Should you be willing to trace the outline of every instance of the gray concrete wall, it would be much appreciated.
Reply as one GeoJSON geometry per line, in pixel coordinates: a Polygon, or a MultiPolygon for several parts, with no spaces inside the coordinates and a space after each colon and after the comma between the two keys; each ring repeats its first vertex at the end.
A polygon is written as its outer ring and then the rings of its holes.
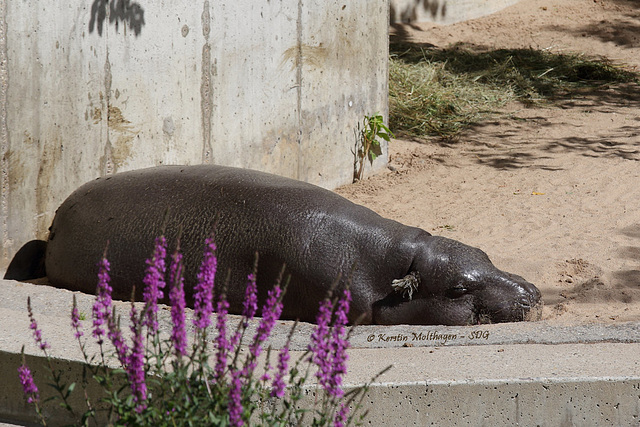
{"type": "MultiPolygon", "coordinates": [[[[18,248],[32,238],[47,238],[47,231],[57,207],[78,185],[102,175],[156,165],[212,163],[258,169],[296,178],[331,188],[352,181],[357,130],[364,116],[379,112],[387,116],[388,0],[369,0],[306,2],[301,0],[263,1],[197,1],[161,0],[150,3],[122,0],[77,2],[0,0],[0,167],[1,171],[0,226],[1,246],[0,267],[5,266],[18,248]]],[[[386,153],[373,167],[386,165],[386,153]]]]}
{"type": "Polygon", "coordinates": [[[520,0],[390,0],[390,19],[392,23],[432,22],[442,24],[449,24],[488,15],[518,2],[520,0]]]}

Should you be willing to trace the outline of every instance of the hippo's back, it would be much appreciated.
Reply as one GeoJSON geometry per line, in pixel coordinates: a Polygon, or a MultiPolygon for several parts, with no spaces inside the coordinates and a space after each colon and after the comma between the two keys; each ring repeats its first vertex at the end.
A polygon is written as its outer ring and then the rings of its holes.
{"type": "MultiPolygon", "coordinates": [[[[333,263],[335,273],[349,269],[349,261],[357,256],[358,244],[334,238],[336,234],[352,227],[384,230],[390,223],[366,208],[356,205],[329,191],[307,183],[260,172],[221,166],[200,165],[196,166],[164,166],[121,173],[97,179],[78,188],[59,208],[52,224],[46,255],[46,272],[51,283],[70,289],[94,292],[97,279],[97,264],[108,244],[107,257],[112,264],[111,283],[116,298],[128,298],[134,285],[140,299],[145,261],[152,254],[154,238],[160,235],[166,223],[165,235],[172,249],[178,235],[184,256],[186,283],[194,283],[200,262],[205,240],[215,228],[215,240],[218,247],[219,272],[231,274],[231,280],[242,282],[251,269],[256,251],[260,253],[260,278],[273,282],[282,263],[298,267],[308,282],[317,276],[315,261],[326,272],[328,263],[333,263]]],[[[321,278],[322,283],[310,283],[304,291],[314,298],[326,290],[326,278],[321,278]]],[[[232,304],[242,299],[243,288],[229,289],[228,296],[232,304]]],[[[186,290],[188,298],[191,290],[188,284],[186,290]]]]}

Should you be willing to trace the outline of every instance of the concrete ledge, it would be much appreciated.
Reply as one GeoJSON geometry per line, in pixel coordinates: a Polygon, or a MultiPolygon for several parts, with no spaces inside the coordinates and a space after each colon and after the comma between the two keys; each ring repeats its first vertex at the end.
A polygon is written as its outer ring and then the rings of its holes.
{"type": "MultiPolygon", "coordinates": [[[[640,324],[556,326],[541,322],[475,326],[471,327],[367,326],[356,328],[351,340],[349,371],[345,381],[347,387],[359,386],[390,364],[394,367],[373,384],[363,403],[371,425],[545,425],[638,425],[640,417],[640,324]]],[[[52,345],[51,354],[70,382],[81,377],[82,359],[69,324],[72,292],[48,287],[10,281],[0,281],[0,375],[7,380],[0,390],[0,421],[27,424],[35,420],[32,409],[23,398],[16,370],[20,363],[20,349],[24,343],[28,362],[37,378],[45,372],[41,351],[32,343],[26,309],[26,295],[31,295],[34,313],[46,340],[52,345]]],[[[291,345],[301,355],[313,326],[300,323],[291,345]]],[[[292,322],[278,322],[271,344],[275,348],[283,346],[292,322]]],[[[45,408],[54,425],[70,421],[53,404],[45,408]]],[[[93,296],[76,293],[80,311],[90,316],[93,296]]],[[[168,309],[162,312],[161,330],[168,331],[170,326],[168,309]]],[[[130,303],[116,303],[119,313],[126,319],[130,303]]],[[[306,403],[313,402],[315,390],[312,386],[307,392],[306,403]]],[[[98,348],[89,348],[90,355],[98,348]]]]}
{"type": "Polygon", "coordinates": [[[486,426],[625,426],[638,425],[638,390],[640,378],[575,378],[477,381],[455,382],[393,383],[377,385],[371,389],[366,399],[369,420],[373,420],[373,425],[384,425],[425,426],[429,425],[486,426]]]}

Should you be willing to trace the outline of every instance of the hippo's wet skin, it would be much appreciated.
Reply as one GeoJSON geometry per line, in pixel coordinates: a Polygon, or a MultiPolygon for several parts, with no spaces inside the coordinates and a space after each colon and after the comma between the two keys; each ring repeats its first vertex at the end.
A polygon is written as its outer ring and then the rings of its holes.
{"type": "MultiPolygon", "coordinates": [[[[259,253],[258,282],[260,298],[264,298],[284,264],[291,278],[284,303],[283,318],[314,321],[319,303],[338,276],[351,278],[352,305],[349,317],[352,322],[363,315],[363,323],[384,324],[432,324],[455,325],[528,320],[539,315],[540,293],[535,286],[520,277],[498,270],[481,250],[387,219],[332,192],[307,183],[255,171],[219,166],[202,165],[198,166],[165,166],[121,173],[92,181],[77,189],[56,212],[46,247],[45,268],[50,283],[59,287],[93,293],[97,282],[97,263],[109,241],[108,257],[111,263],[111,284],[116,298],[128,299],[135,284],[137,297],[141,299],[145,260],[152,252],[154,239],[160,232],[168,208],[166,235],[171,245],[182,228],[181,244],[185,265],[185,292],[190,300],[205,241],[215,227],[215,238],[218,248],[218,279],[231,272],[227,293],[231,312],[241,313],[247,274],[252,270],[255,253],[259,253]]],[[[25,278],[15,265],[31,266],[32,270],[41,270],[39,261],[14,259],[5,278],[25,278]]],[[[42,244],[29,243],[37,249],[23,252],[41,254],[42,244]]]]}

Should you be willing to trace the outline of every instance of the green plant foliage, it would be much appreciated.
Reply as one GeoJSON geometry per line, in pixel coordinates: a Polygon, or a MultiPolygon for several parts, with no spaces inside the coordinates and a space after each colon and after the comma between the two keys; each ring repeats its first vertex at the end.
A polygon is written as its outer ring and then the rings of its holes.
{"type": "Polygon", "coordinates": [[[105,256],[100,263],[97,295],[93,308],[91,335],[99,344],[99,354],[89,357],[86,351],[87,337],[74,296],[70,321],[85,361],[85,376],[80,384],[86,405],[82,408],[72,408],[69,398],[78,388],[76,383],[66,386],[63,381],[62,372],[53,368],[48,344],[38,326],[28,298],[28,312],[35,341],[47,360],[51,386],[57,394],[41,402],[38,388],[24,358],[18,374],[27,402],[32,404],[42,425],[47,425],[46,414],[41,405],[53,399],[74,417],[77,425],[149,426],[237,426],[252,425],[275,426],[295,425],[332,426],[360,425],[365,416],[358,412],[370,383],[346,392],[342,388],[342,379],[346,372],[348,340],[347,316],[351,299],[349,287],[339,290],[334,287],[320,305],[317,321],[306,352],[290,366],[289,344],[297,323],[293,325],[284,347],[277,352],[277,363],[272,364],[270,347],[264,348],[282,311],[282,299],[287,286],[280,287],[282,275],[269,292],[261,311],[262,318],[256,318],[257,327],[252,339],[247,329],[258,310],[256,268],[248,275],[243,313],[235,328],[228,328],[228,305],[223,288],[214,299],[214,280],[217,263],[216,249],[212,238],[207,240],[205,255],[195,289],[194,330],[191,350],[181,347],[185,317],[183,312],[173,312],[174,307],[184,306],[184,294],[180,292],[182,280],[181,255],[174,251],[168,270],[165,263],[166,241],[159,237],[153,255],[148,261],[145,279],[145,304],[141,312],[132,302],[130,316],[132,337],[127,341],[120,328],[120,320],[112,304],[108,261],[105,256]],[[157,323],[158,301],[166,284],[171,286],[170,299],[173,330],[171,337],[162,338],[157,323]],[[93,381],[103,388],[105,397],[93,403],[86,392],[86,384],[93,381]],[[316,401],[310,406],[301,406],[301,399],[310,391],[317,393],[316,401]],[[313,367],[318,381],[314,388],[306,385],[313,367]],[[266,352],[265,367],[259,371],[258,364],[266,352]],[[107,338],[112,345],[112,350],[106,346],[107,338]],[[214,317],[216,330],[211,330],[214,317]]]}
{"type": "Polygon", "coordinates": [[[388,127],[384,124],[384,117],[378,113],[371,116],[365,116],[363,120],[361,132],[361,145],[358,152],[359,168],[354,179],[361,180],[363,175],[365,159],[368,158],[371,163],[382,153],[379,138],[389,142],[394,136],[388,127]]]}
{"type": "Polygon", "coordinates": [[[389,94],[390,112],[389,124],[400,134],[415,136],[429,136],[452,137],[469,126],[497,113],[506,103],[516,101],[528,104],[549,104],[556,100],[570,98],[577,93],[583,94],[585,90],[601,88],[603,84],[620,83],[638,83],[639,74],[604,59],[594,59],[578,54],[560,54],[544,50],[526,49],[508,49],[488,50],[459,44],[447,49],[425,48],[410,44],[393,44],[391,48],[389,94]]]}

